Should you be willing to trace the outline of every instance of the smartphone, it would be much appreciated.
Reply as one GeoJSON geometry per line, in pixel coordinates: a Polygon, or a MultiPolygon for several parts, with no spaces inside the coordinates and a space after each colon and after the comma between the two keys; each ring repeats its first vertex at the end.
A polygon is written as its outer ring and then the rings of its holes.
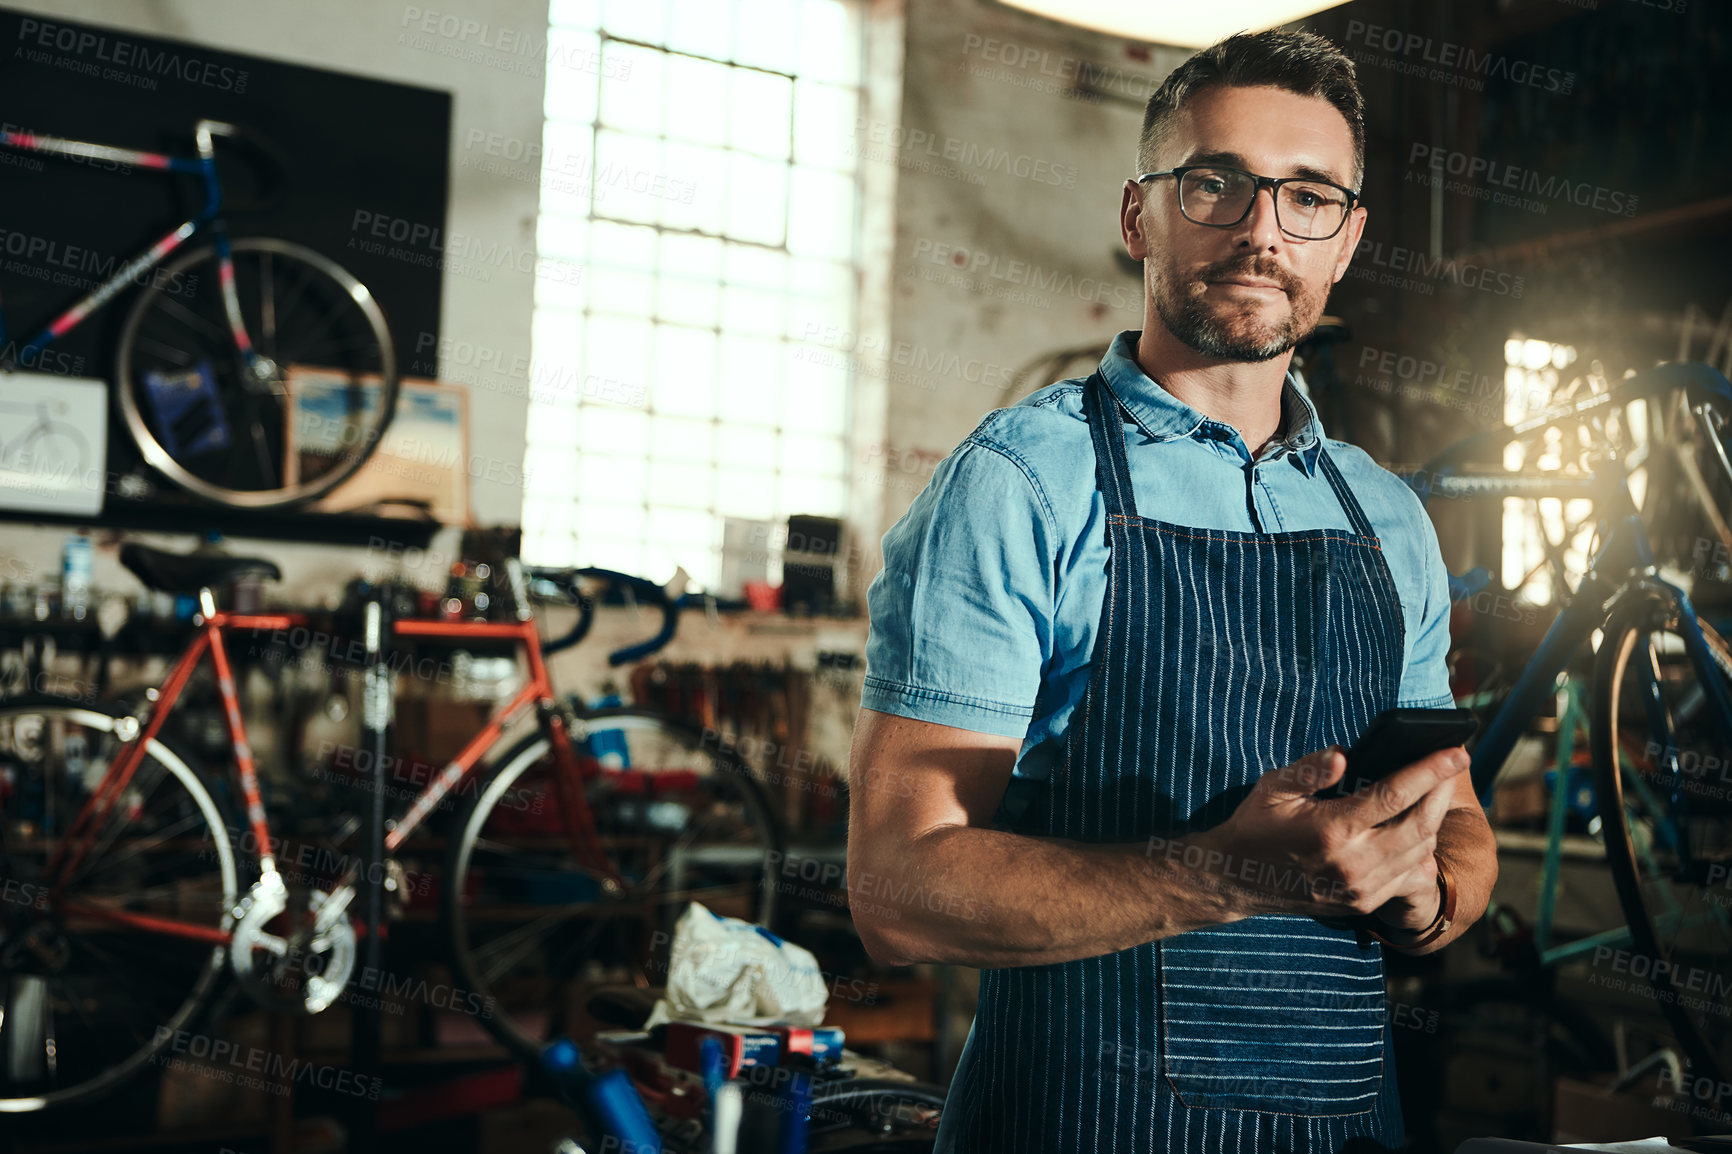
{"type": "Polygon", "coordinates": [[[1347,768],[1340,782],[1317,792],[1318,798],[1343,798],[1367,789],[1396,771],[1435,752],[1462,744],[1476,731],[1477,723],[1470,710],[1463,709],[1392,708],[1378,714],[1346,754],[1347,768]]]}

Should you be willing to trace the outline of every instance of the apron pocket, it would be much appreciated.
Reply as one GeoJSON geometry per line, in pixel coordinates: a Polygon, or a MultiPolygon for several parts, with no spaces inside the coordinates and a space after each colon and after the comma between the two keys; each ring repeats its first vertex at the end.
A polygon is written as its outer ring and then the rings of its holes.
{"type": "Polygon", "coordinates": [[[1367,1113],[1375,1107],[1381,1085],[1386,1002],[1381,953],[1375,945],[1360,948],[1353,933],[1329,929],[1306,917],[1266,916],[1183,934],[1159,942],[1162,1073],[1185,1106],[1319,1116],[1367,1113]]]}

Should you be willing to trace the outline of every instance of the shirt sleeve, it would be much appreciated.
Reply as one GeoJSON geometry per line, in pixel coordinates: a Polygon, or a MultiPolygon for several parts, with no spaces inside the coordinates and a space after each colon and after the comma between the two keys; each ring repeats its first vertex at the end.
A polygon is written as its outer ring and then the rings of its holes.
{"type": "Polygon", "coordinates": [[[1453,707],[1455,701],[1450,690],[1447,656],[1450,646],[1450,627],[1451,603],[1448,585],[1448,571],[1442,558],[1434,527],[1422,504],[1414,497],[1418,524],[1423,527],[1423,554],[1425,569],[1425,599],[1420,625],[1413,640],[1401,681],[1398,702],[1401,706],[1443,708],[1453,707]]]}
{"type": "Polygon", "coordinates": [[[930,483],[883,538],[884,567],[868,589],[870,620],[862,704],[865,708],[952,727],[1010,737],[1026,736],[1052,637],[1055,523],[1038,481],[1007,447],[972,438],[939,464],[930,483]]]}

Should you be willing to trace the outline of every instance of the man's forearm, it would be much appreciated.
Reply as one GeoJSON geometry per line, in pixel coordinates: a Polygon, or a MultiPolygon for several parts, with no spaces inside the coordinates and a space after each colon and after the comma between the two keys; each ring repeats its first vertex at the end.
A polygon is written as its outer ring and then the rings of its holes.
{"type": "MultiPolygon", "coordinates": [[[[1146,844],[1090,844],[1020,835],[981,827],[947,826],[917,838],[904,852],[849,868],[850,902],[857,922],[871,922],[879,954],[895,964],[938,962],[986,968],[1050,964],[1108,954],[1158,939],[1243,917],[1233,889],[1201,884],[1198,870],[1185,867],[1183,854],[1150,854],[1146,844]]],[[[1192,839],[1201,850],[1206,834],[1192,839]]]]}

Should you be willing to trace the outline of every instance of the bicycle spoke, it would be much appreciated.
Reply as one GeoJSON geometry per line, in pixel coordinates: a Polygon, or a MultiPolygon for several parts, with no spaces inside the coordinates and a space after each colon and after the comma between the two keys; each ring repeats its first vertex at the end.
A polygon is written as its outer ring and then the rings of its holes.
{"type": "Polygon", "coordinates": [[[251,452],[244,451],[238,436],[223,460],[222,478],[227,486],[237,489],[252,489],[277,486],[278,473],[266,426],[270,418],[281,414],[282,410],[273,393],[261,393],[246,387],[238,387],[229,394],[224,411],[230,430],[246,429],[246,444],[251,447],[251,452]],[[269,484],[259,485],[262,477],[269,484]],[[276,413],[269,411],[273,405],[276,413]]]}
{"type": "Polygon", "coordinates": [[[164,296],[160,302],[162,308],[169,316],[179,320],[188,328],[201,333],[212,343],[220,346],[228,343],[232,336],[224,325],[214,323],[198,314],[179,302],[164,296]]]}
{"type": "Polygon", "coordinates": [[[272,254],[265,251],[260,258],[261,331],[259,345],[262,352],[274,360],[278,360],[276,352],[277,322],[272,254]]]}
{"type": "Polygon", "coordinates": [[[138,343],[139,348],[152,354],[157,361],[164,362],[184,370],[192,367],[200,359],[196,353],[185,352],[181,347],[141,337],[138,343]]]}
{"type": "Polygon", "coordinates": [[[377,342],[369,333],[355,334],[337,334],[310,344],[303,340],[296,345],[290,354],[286,354],[279,363],[291,365],[301,364],[316,367],[340,366],[354,373],[372,373],[378,371],[377,342]],[[364,353],[363,364],[357,364],[354,359],[346,359],[342,354],[350,351],[364,353]],[[334,355],[321,357],[313,355],[314,350],[330,349],[334,355]]]}
{"type": "Polygon", "coordinates": [[[119,857],[104,858],[105,864],[111,866],[128,860],[167,842],[180,833],[202,824],[202,816],[195,811],[148,839],[139,839],[135,847],[119,857]]]}
{"type": "MultiPolygon", "coordinates": [[[[130,964],[111,953],[97,948],[86,938],[74,939],[78,945],[104,965],[105,973],[94,980],[107,982],[113,980],[130,990],[135,1003],[153,1017],[149,1030],[141,1027],[136,1016],[127,1019],[124,1024],[135,1044],[152,1043],[156,1025],[160,1025],[160,1008],[166,1004],[172,1006],[181,996],[178,987],[168,989],[168,980],[158,980],[161,994],[140,984],[141,975],[136,962],[130,964]]],[[[77,1007],[82,1001],[77,990],[68,988],[66,1001],[77,1007]]],[[[95,1035],[112,1028],[112,1024],[91,1022],[90,1028],[95,1035]]]]}
{"type": "MultiPolygon", "coordinates": [[[[112,808],[105,817],[105,835],[85,854],[84,862],[93,864],[103,859],[108,851],[131,822],[117,819],[119,807],[126,803],[126,794],[114,800],[112,808]]],[[[145,802],[153,795],[165,775],[164,771],[155,771],[153,776],[148,779],[148,788],[142,788],[138,785],[141,775],[151,773],[146,767],[141,766],[139,771],[134,774],[133,783],[128,790],[137,790],[141,797],[140,807],[143,812],[145,802]]]]}
{"type": "Polygon", "coordinates": [[[279,488],[279,476],[261,419],[255,413],[248,425],[255,452],[255,459],[259,468],[259,474],[264,481],[263,488],[279,488]]]}
{"type": "Polygon", "coordinates": [[[292,294],[285,294],[285,302],[279,302],[276,307],[278,332],[287,327],[288,321],[294,317],[302,302],[307,298],[309,290],[317,275],[312,266],[297,261],[295,265],[299,272],[296,282],[290,287],[294,290],[292,294]]]}
{"type": "Polygon", "coordinates": [[[578,917],[569,907],[551,911],[532,922],[507,932],[476,952],[476,957],[494,960],[495,964],[486,969],[485,974],[489,983],[495,982],[509,970],[528,956],[529,950],[540,944],[543,939],[537,936],[541,931],[578,917]]]}
{"type": "MultiPolygon", "coordinates": [[[[75,992],[69,988],[64,991],[65,995],[64,999],[81,1025],[88,1031],[94,1034],[99,1030],[98,1024],[86,1009],[81,998],[77,997],[75,992]]],[[[63,981],[58,984],[63,987],[68,984],[63,981]]]]}
{"type": "MultiPolygon", "coordinates": [[[[529,876],[584,876],[600,883],[606,881],[606,874],[584,863],[562,859],[545,865],[528,865],[520,860],[507,869],[501,871],[497,866],[491,871],[496,876],[510,875],[529,876]]],[[[475,847],[477,852],[488,852],[509,861],[514,851],[510,843],[493,840],[477,840],[475,847]]]]}
{"type": "MultiPolygon", "coordinates": [[[[121,899],[130,904],[139,905],[148,905],[150,899],[179,896],[181,891],[177,882],[172,881],[151,886],[129,886],[121,899]]],[[[87,893],[82,899],[82,904],[110,908],[125,908],[112,899],[104,900],[101,896],[87,893]]]]}
{"type": "Polygon", "coordinates": [[[307,336],[299,340],[284,355],[280,363],[289,364],[302,363],[301,350],[315,338],[321,338],[335,323],[339,316],[338,312],[332,311],[326,314],[317,327],[307,336]]]}
{"type": "Polygon", "coordinates": [[[708,827],[703,825],[690,825],[678,841],[664,851],[660,856],[657,864],[639,885],[645,889],[650,889],[657,883],[683,851],[690,848],[694,843],[699,830],[708,827]]]}

